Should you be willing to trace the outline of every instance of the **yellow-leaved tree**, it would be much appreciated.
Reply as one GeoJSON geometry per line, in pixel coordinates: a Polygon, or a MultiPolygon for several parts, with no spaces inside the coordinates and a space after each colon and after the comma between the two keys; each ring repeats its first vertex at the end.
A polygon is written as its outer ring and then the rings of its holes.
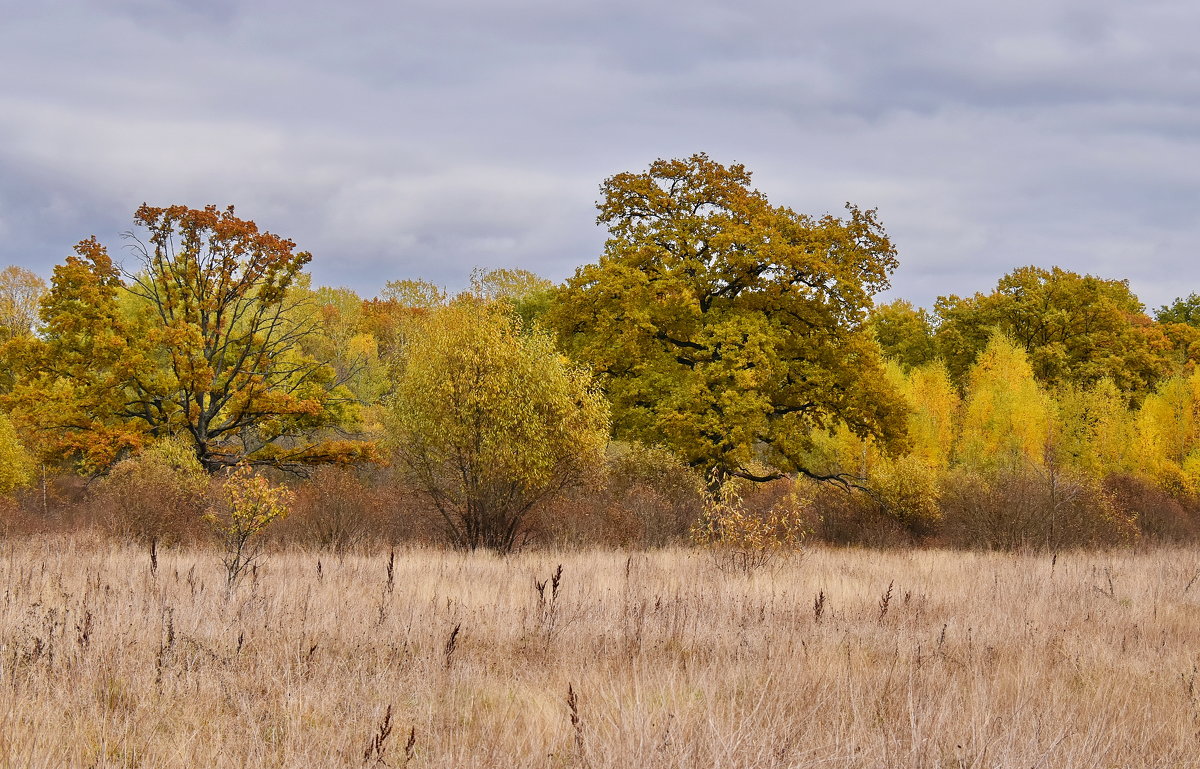
{"type": "Polygon", "coordinates": [[[400,466],[438,509],[451,543],[463,549],[489,548],[506,553],[518,542],[527,515],[534,506],[582,480],[601,466],[609,430],[608,410],[589,373],[559,354],[550,335],[536,328],[526,329],[509,304],[465,295],[416,322],[403,358],[397,366],[391,421],[392,443],[400,466]]]}
{"type": "Polygon", "coordinates": [[[0,413],[0,495],[4,495],[29,484],[34,476],[34,459],[20,441],[10,421],[4,414],[0,413]]]}
{"type": "Polygon", "coordinates": [[[961,399],[945,365],[938,360],[911,370],[901,377],[896,377],[899,388],[909,407],[908,430],[910,446],[909,453],[934,468],[944,470],[949,467],[955,443],[957,422],[961,405],[961,399]]]}
{"type": "Polygon", "coordinates": [[[1024,349],[1003,333],[994,333],[968,374],[968,392],[962,407],[962,417],[957,456],[964,465],[980,468],[1010,467],[1026,462],[1042,465],[1051,431],[1054,403],[1037,382],[1024,349]]]}
{"type": "Polygon", "coordinates": [[[899,457],[881,453],[871,467],[869,485],[884,513],[901,524],[914,535],[923,536],[933,532],[941,518],[939,503],[942,480],[950,465],[955,440],[960,398],[943,363],[934,361],[904,372],[897,363],[889,364],[888,374],[908,406],[908,451],[899,457]]]}
{"type": "Polygon", "coordinates": [[[1161,383],[1157,390],[1145,399],[1137,415],[1137,431],[1138,469],[1144,475],[1172,491],[1194,493],[1200,491],[1200,370],[1188,376],[1175,376],[1161,383]]]}
{"type": "Polygon", "coordinates": [[[894,360],[887,364],[886,375],[891,386],[903,397],[908,413],[908,443],[906,452],[895,454],[869,437],[860,437],[844,426],[813,436],[813,450],[806,461],[825,475],[838,475],[850,480],[849,485],[863,493],[855,497],[859,508],[900,524],[909,534],[920,537],[933,533],[941,517],[939,501],[942,480],[949,466],[954,446],[960,398],[943,364],[936,361],[906,371],[901,363],[894,360]]]}
{"type": "Polygon", "coordinates": [[[1091,386],[1067,385],[1060,388],[1057,394],[1056,424],[1054,442],[1055,458],[1067,468],[1093,478],[1101,478],[1113,474],[1130,472],[1136,465],[1136,428],[1133,416],[1129,409],[1127,396],[1122,393],[1111,379],[1103,378],[1091,386]]]}

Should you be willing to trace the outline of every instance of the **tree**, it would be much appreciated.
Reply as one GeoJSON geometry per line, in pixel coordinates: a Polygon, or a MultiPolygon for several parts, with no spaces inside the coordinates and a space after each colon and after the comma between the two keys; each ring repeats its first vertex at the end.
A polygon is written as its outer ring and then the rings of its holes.
{"type": "Polygon", "coordinates": [[[943,471],[949,467],[953,450],[961,400],[944,365],[939,360],[909,371],[903,376],[900,387],[909,406],[908,432],[911,444],[910,453],[932,467],[943,471]]]}
{"type": "Polygon", "coordinates": [[[540,321],[549,309],[553,296],[555,286],[552,282],[529,271],[521,269],[498,268],[490,270],[476,269],[471,276],[471,293],[488,301],[498,301],[508,303],[520,318],[526,328],[530,328],[535,321],[540,321]]]}
{"type": "Polygon", "coordinates": [[[527,270],[506,268],[498,268],[489,270],[479,269],[474,270],[471,276],[472,293],[487,301],[505,301],[515,304],[534,296],[549,291],[554,287],[552,282],[527,270]]]}
{"type": "Polygon", "coordinates": [[[658,160],[644,173],[621,173],[603,182],[598,220],[611,231],[600,261],[580,268],[556,297],[548,317],[568,352],[594,369],[613,406],[615,436],[667,447],[707,474],[714,492],[729,476],[764,481],[791,471],[817,475],[802,462],[812,433],[839,423],[889,444],[903,440],[904,407],[884,376],[878,347],[862,326],[874,294],[886,287],[896,263],[895,251],[873,212],[847,205],[848,218],[812,218],[772,204],[750,185],[750,174],[740,165],[725,167],[700,154],[681,160],[658,160]]]}
{"type": "Polygon", "coordinates": [[[46,290],[46,283],[33,272],[14,266],[9,266],[0,272],[0,342],[31,334],[37,322],[39,303],[46,290]]]}
{"type": "Polygon", "coordinates": [[[27,485],[32,481],[34,474],[34,460],[21,443],[10,421],[4,414],[0,413],[0,495],[6,495],[17,489],[27,485]]]}
{"type": "Polygon", "coordinates": [[[1186,298],[1177,298],[1170,304],[1159,307],[1155,314],[1156,320],[1161,323],[1178,323],[1200,328],[1200,296],[1191,292],[1186,298]]]}
{"type": "Polygon", "coordinates": [[[303,288],[295,291],[297,302],[310,310],[311,332],[304,336],[301,346],[304,353],[311,359],[325,362],[333,368],[336,381],[341,382],[361,406],[373,406],[379,402],[389,386],[384,368],[380,360],[378,339],[367,328],[365,303],[352,289],[320,287],[313,289],[303,288]]]}
{"type": "Polygon", "coordinates": [[[879,305],[872,310],[868,320],[868,325],[886,358],[896,361],[907,368],[917,367],[933,362],[937,356],[932,320],[927,311],[914,306],[906,300],[898,299],[889,304],[879,305]]]}
{"type": "Polygon", "coordinates": [[[312,255],[294,250],[295,243],[267,232],[227,210],[141,206],[134,221],[149,232],[145,242],[129,235],[141,263],[138,271],[121,273],[95,238],[79,243],[77,254],[55,270],[52,288],[41,306],[45,338],[31,347],[24,361],[26,371],[13,397],[16,407],[52,453],[78,457],[86,470],[101,469],[151,438],[186,434],[199,460],[209,472],[246,462],[298,471],[309,464],[351,461],[370,455],[370,444],[324,438],[324,433],[354,420],[353,398],[336,384],[333,368],[304,354],[301,342],[314,330],[310,311],[292,302],[293,289],[312,255]]]}
{"type": "Polygon", "coordinates": [[[968,370],[998,329],[1024,348],[1037,381],[1052,388],[1064,383],[1090,384],[1107,377],[1126,393],[1145,394],[1169,371],[1171,343],[1145,316],[1143,306],[1124,281],[1108,280],[1055,268],[1022,267],[1002,277],[993,293],[964,298],[953,296],[939,298],[936,304],[938,349],[956,380],[962,383],[968,370]]]}
{"type": "Polygon", "coordinates": [[[124,413],[130,381],[149,378],[153,372],[143,350],[144,340],[131,329],[118,304],[122,287],[119,272],[103,247],[93,238],[75,245],[75,253],[54,269],[51,288],[42,299],[39,310],[43,326],[41,337],[12,340],[3,348],[5,360],[15,379],[6,401],[14,421],[43,462],[72,457],[84,472],[96,472],[143,446],[148,428],[124,413]]]}
{"type": "Polygon", "coordinates": [[[447,293],[442,287],[427,281],[421,280],[404,279],[389,281],[385,284],[385,288],[381,294],[382,300],[394,302],[405,307],[423,309],[431,309],[444,305],[447,300],[447,293]]]}
{"type": "Polygon", "coordinates": [[[1164,380],[1156,390],[1143,401],[1137,415],[1137,465],[1142,473],[1171,491],[1192,494],[1200,493],[1200,371],[1195,371],[1187,376],[1177,376],[1164,380]]]}
{"type": "Polygon", "coordinates": [[[182,440],[168,438],[154,443],[134,456],[116,463],[108,474],[95,486],[95,498],[101,509],[109,513],[109,530],[115,533],[149,545],[153,550],[160,541],[168,542],[185,538],[200,525],[210,485],[210,478],[198,461],[192,448],[182,440]]]}
{"type": "Polygon", "coordinates": [[[504,552],[515,546],[527,513],[538,503],[579,482],[602,462],[608,429],[607,411],[602,396],[594,390],[588,374],[559,355],[550,336],[536,329],[524,331],[518,318],[506,306],[486,303],[471,297],[461,297],[416,325],[407,354],[400,364],[395,385],[392,426],[394,446],[399,464],[439,511],[452,544],[463,549],[489,548],[504,552]]]}
{"type": "Polygon", "coordinates": [[[1110,379],[1105,378],[1089,386],[1071,385],[1060,388],[1057,394],[1057,423],[1055,442],[1056,458],[1069,468],[1093,478],[1101,478],[1133,469],[1137,438],[1134,416],[1129,409],[1127,399],[1110,379]]]}
{"type": "Polygon", "coordinates": [[[967,395],[963,404],[958,457],[966,466],[980,468],[999,468],[1014,467],[1026,462],[1041,466],[1051,433],[1053,404],[1036,380],[1024,349],[1015,341],[997,332],[970,371],[967,395]]]}

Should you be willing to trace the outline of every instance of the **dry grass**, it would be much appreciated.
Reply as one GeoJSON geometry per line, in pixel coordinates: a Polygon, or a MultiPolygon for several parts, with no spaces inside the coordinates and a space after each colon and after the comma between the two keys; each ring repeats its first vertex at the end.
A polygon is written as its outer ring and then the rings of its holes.
{"type": "Polygon", "coordinates": [[[333,557],[294,551],[273,554],[229,596],[217,554],[201,550],[162,551],[152,576],[145,552],[78,537],[0,542],[0,756],[4,767],[388,766],[439,767],[1088,767],[1189,766],[1199,754],[1200,553],[1182,550],[1030,556],[931,551],[896,552],[815,550],[772,571],[745,576],[721,573],[699,553],[528,553],[504,559],[428,551],[396,553],[393,590],[387,588],[387,555],[333,557]]]}

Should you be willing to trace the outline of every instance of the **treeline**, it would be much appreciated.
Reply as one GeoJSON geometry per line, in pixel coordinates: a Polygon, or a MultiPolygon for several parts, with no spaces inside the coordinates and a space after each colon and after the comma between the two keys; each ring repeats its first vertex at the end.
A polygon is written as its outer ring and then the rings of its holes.
{"type": "Polygon", "coordinates": [[[1061,547],[1194,538],[1200,530],[1200,298],[1192,295],[1149,315],[1125,282],[1034,266],[1013,271],[985,295],[941,297],[931,309],[875,302],[899,260],[875,212],[848,206],[845,216],[809,217],[771,203],[750,185],[750,172],[697,155],[608,178],[598,208],[610,235],[600,258],[559,286],[521,269],[477,271],[459,296],[423,280],[393,280],[373,299],[344,288],[313,287],[304,270],[312,256],[227,209],[141,206],[122,267],[95,238],[82,241],[46,282],[14,266],[0,272],[0,520],[8,531],[84,526],[155,543],[208,537],[235,468],[289,488],[290,514],[270,536],[337,548],[377,542],[432,541],[504,551],[528,542],[654,546],[683,541],[735,541],[720,532],[743,526],[768,535],[784,522],[789,543],[800,534],[840,543],[934,543],[973,547],[1061,547]]]}

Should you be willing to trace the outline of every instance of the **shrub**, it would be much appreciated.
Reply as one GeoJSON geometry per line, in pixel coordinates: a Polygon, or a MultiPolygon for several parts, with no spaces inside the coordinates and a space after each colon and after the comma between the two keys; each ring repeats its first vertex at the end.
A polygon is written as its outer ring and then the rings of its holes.
{"type": "Polygon", "coordinates": [[[690,529],[708,497],[700,476],[672,453],[664,449],[634,443],[611,443],[603,471],[591,483],[572,491],[541,510],[531,532],[541,540],[563,545],[595,545],[654,548],[688,541],[690,529]]]}
{"type": "Polygon", "coordinates": [[[175,542],[194,538],[199,532],[210,479],[201,466],[193,450],[180,441],[165,439],[155,443],[135,456],[117,463],[89,496],[99,513],[99,524],[110,533],[144,543],[175,542]]]}
{"type": "Polygon", "coordinates": [[[307,482],[297,488],[287,524],[290,532],[305,542],[340,553],[361,545],[371,538],[387,539],[384,532],[388,515],[385,493],[365,480],[354,468],[326,466],[314,471],[307,482]]]}
{"type": "Polygon", "coordinates": [[[916,537],[923,537],[935,533],[941,521],[940,496],[940,474],[936,468],[912,455],[906,455],[895,459],[887,459],[879,463],[873,470],[869,481],[874,501],[877,505],[880,516],[893,519],[916,537]]]}
{"type": "Polygon", "coordinates": [[[1182,499],[1137,476],[1123,474],[1106,477],[1103,484],[1105,492],[1122,514],[1135,521],[1141,534],[1149,539],[1166,542],[1193,542],[1200,536],[1200,524],[1192,506],[1196,503],[1190,499],[1182,499]]]}
{"type": "Polygon", "coordinates": [[[894,517],[888,514],[880,504],[878,498],[857,489],[847,489],[825,483],[814,492],[811,517],[814,537],[829,544],[877,547],[892,547],[911,545],[912,533],[894,517]]]}
{"type": "Polygon", "coordinates": [[[799,496],[792,500],[793,504],[779,505],[765,514],[747,510],[738,497],[728,493],[720,499],[710,500],[691,532],[693,542],[707,551],[721,570],[748,573],[765,566],[775,560],[801,554],[807,531],[803,501],[799,496]]]}
{"type": "Polygon", "coordinates": [[[261,554],[262,536],[269,526],[287,516],[292,494],[287,489],[271,483],[261,475],[257,475],[249,465],[243,464],[233,469],[220,485],[218,503],[203,517],[219,538],[223,548],[223,563],[226,569],[227,586],[232,589],[243,574],[251,567],[261,554]]]}
{"type": "Polygon", "coordinates": [[[943,499],[943,533],[949,544],[966,547],[1011,550],[1021,548],[1048,549],[1119,544],[1135,539],[1138,534],[1134,521],[1118,508],[1098,484],[1089,479],[1064,474],[1052,465],[1042,468],[1025,464],[987,473],[959,471],[949,474],[943,499]]]}

